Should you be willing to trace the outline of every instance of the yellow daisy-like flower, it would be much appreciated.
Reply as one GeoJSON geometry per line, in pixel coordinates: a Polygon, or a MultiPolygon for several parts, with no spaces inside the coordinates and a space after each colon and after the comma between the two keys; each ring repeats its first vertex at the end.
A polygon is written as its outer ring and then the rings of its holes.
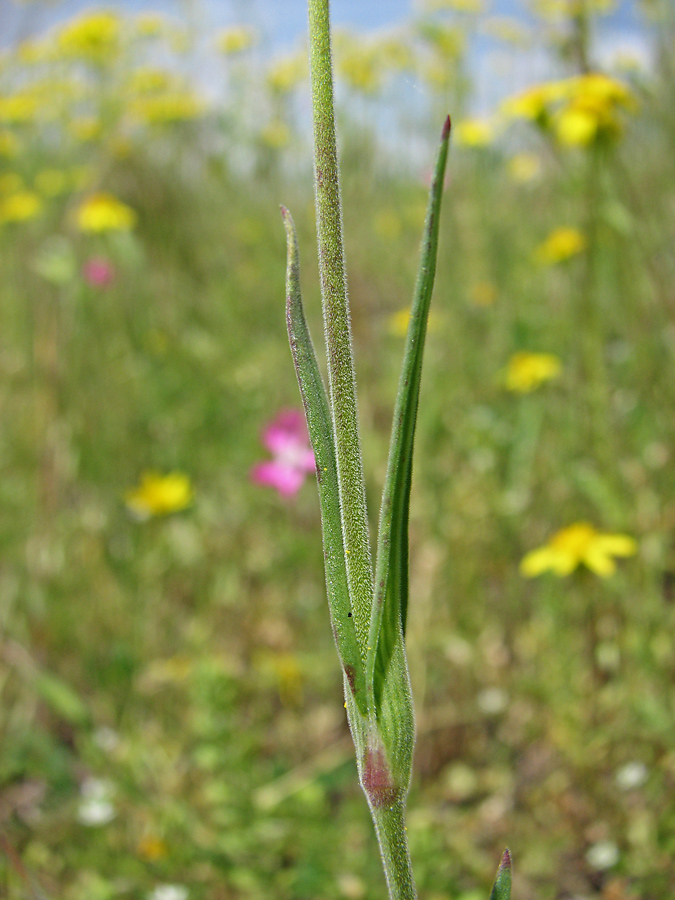
{"type": "Polygon", "coordinates": [[[582,564],[602,578],[610,577],[616,570],[615,557],[628,557],[636,554],[637,544],[633,538],[622,534],[607,534],[599,532],[589,523],[579,522],[562,529],[552,536],[547,544],[527,554],[520,563],[520,573],[526,577],[535,577],[549,570],[559,577],[568,576],[582,564]]]}
{"type": "Polygon", "coordinates": [[[26,92],[5,96],[0,96],[0,122],[13,124],[29,122],[36,118],[40,110],[40,104],[38,99],[34,94],[26,92]]]}
{"type": "Polygon", "coordinates": [[[485,120],[473,119],[461,121],[454,127],[454,135],[455,143],[466,146],[474,147],[487,146],[492,143],[495,137],[495,130],[493,124],[485,120]]]}
{"type": "Polygon", "coordinates": [[[506,369],[506,388],[510,391],[518,393],[530,393],[544,383],[560,376],[562,370],[562,366],[559,358],[552,354],[521,351],[511,356],[506,369]]]}
{"type": "Polygon", "coordinates": [[[108,231],[129,231],[135,226],[137,218],[135,211],[112,195],[107,193],[97,193],[84,200],[77,210],[75,218],[77,226],[80,230],[85,232],[100,233],[108,231]]]}
{"type": "Polygon", "coordinates": [[[43,206],[42,200],[37,193],[30,191],[20,191],[9,195],[0,200],[0,223],[15,222],[23,222],[37,217],[42,210],[43,206]]]}
{"type": "Polygon", "coordinates": [[[102,11],[82,15],[67,23],[61,30],[56,39],[58,49],[63,57],[70,58],[83,59],[99,64],[109,62],[117,56],[120,46],[122,21],[118,15],[109,11],[102,11]]]}
{"type": "Polygon", "coordinates": [[[551,265],[566,261],[584,251],[587,245],[587,241],[584,235],[577,229],[568,227],[561,227],[553,231],[536,249],[534,255],[538,262],[545,265],[551,265]]]}
{"type": "Polygon", "coordinates": [[[126,492],[125,497],[125,504],[130,512],[138,518],[144,520],[154,516],[160,516],[184,510],[193,503],[193,491],[189,477],[183,473],[175,472],[164,475],[154,472],[144,472],[141,477],[140,483],[137,487],[126,492]]]}

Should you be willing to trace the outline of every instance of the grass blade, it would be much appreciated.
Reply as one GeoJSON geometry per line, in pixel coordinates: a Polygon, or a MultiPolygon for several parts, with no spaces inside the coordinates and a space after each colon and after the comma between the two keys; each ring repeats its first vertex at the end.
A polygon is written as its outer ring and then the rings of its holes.
{"type": "Polygon", "coordinates": [[[332,627],[345,677],[361,714],[366,715],[365,671],[357,639],[349,595],[339,502],[338,480],[333,429],[328,399],[304,313],[301,297],[297,240],[294,224],[289,212],[282,207],[282,214],[287,235],[288,254],[286,291],[287,295],[287,323],[290,344],[303,403],[310,437],[316,460],[324,549],[326,581],[332,627]]]}
{"type": "Polygon", "coordinates": [[[435,274],[440,211],[451,124],[449,116],[445,121],[429,200],[419,269],[406,341],[403,364],[396,402],[380,516],[375,577],[375,598],[369,632],[366,683],[372,687],[377,709],[388,664],[400,632],[405,635],[408,598],[408,525],[414,437],[420,387],[422,362],[428,316],[435,274]]]}
{"type": "Polygon", "coordinates": [[[509,850],[505,848],[490,896],[489,900],[510,900],[512,879],[511,870],[511,858],[509,850]]]}

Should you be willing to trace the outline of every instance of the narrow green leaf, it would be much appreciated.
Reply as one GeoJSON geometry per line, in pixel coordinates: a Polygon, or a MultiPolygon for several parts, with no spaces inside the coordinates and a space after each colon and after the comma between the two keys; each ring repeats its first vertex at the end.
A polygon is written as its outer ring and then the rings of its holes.
{"type": "Polygon", "coordinates": [[[489,900],[510,900],[512,877],[511,871],[512,865],[510,851],[505,848],[490,896],[489,900]]]}
{"type": "Polygon", "coordinates": [[[408,526],[414,438],[420,386],[423,352],[430,304],[435,274],[441,202],[448,151],[451,124],[449,116],[444,123],[434,177],[431,187],[420,260],[394,414],[387,469],[380,514],[375,579],[375,599],[370,624],[366,673],[367,685],[372,688],[378,710],[384,681],[394,647],[400,634],[405,635],[408,599],[408,526]]]}
{"type": "Polygon", "coordinates": [[[297,239],[294,224],[289,212],[282,206],[282,214],[286,230],[288,251],[286,288],[287,300],[286,310],[289,339],[312,445],[315,454],[322,524],[327,590],[332,627],[346,682],[362,715],[366,716],[367,704],[365,685],[365,670],[358,644],[349,595],[340,512],[337,470],[333,429],[327,396],[304,313],[301,296],[297,239]]]}

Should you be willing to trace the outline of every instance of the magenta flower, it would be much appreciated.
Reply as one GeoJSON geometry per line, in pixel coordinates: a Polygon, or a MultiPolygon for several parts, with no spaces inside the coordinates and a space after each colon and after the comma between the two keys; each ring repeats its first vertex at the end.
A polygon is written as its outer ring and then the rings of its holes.
{"type": "Polygon", "coordinates": [[[114,281],[115,275],[115,270],[113,265],[109,260],[104,257],[92,257],[84,263],[82,270],[82,275],[85,281],[91,286],[97,288],[106,288],[114,281]]]}
{"type": "Polygon", "coordinates": [[[261,440],[274,458],[270,461],[257,464],[251,471],[251,478],[256,484],[274,487],[283,497],[290,497],[296,494],[304,482],[308,473],[317,471],[314,454],[311,448],[303,414],[299,410],[289,409],[281,411],[264,432],[261,440]]]}

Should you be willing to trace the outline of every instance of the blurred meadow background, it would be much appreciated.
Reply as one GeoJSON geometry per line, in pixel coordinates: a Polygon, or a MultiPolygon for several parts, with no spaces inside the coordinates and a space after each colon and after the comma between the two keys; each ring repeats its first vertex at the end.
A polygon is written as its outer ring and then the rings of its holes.
{"type": "MultiPolygon", "coordinates": [[[[326,605],[316,488],[297,461],[306,439],[296,427],[292,457],[271,458],[269,424],[292,426],[299,401],[284,320],[285,242],[278,204],[290,207],[299,229],[305,300],[317,345],[322,334],[315,246],[304,2],[288,4],[296,36],[274,3],[230,4],[228,23],[198,5],[77,7],[4,1],[0,59],[0,896],[9,900],[259,900],[368,900],[386,893],[369,814],[357,781],[326,605]],[[272,462],[294,477],[269,476],[272,462]]],[[[396,19],[372,28],[383,3],[361,3],[362,25],[335,34],[347,255],[370,515],[375,523],[430,173],[443,116],[450,110],[454,127],[418,429],[411,515],[411,595],[408,641],[419,731],[408,833],[420,892],[426,900],[485,900],[503,846],[514,853],[516,900],[665,900],[675,894],[675,254],[675,17],[670,1],[542,0],[491,7],[488,0],[430,0],[396,5],[396,19]],[[630,22],[627,42],[611,41],[613,24],[630,22]]],[[[333,2],[338,23],[350,4],[333,2]]]]}

